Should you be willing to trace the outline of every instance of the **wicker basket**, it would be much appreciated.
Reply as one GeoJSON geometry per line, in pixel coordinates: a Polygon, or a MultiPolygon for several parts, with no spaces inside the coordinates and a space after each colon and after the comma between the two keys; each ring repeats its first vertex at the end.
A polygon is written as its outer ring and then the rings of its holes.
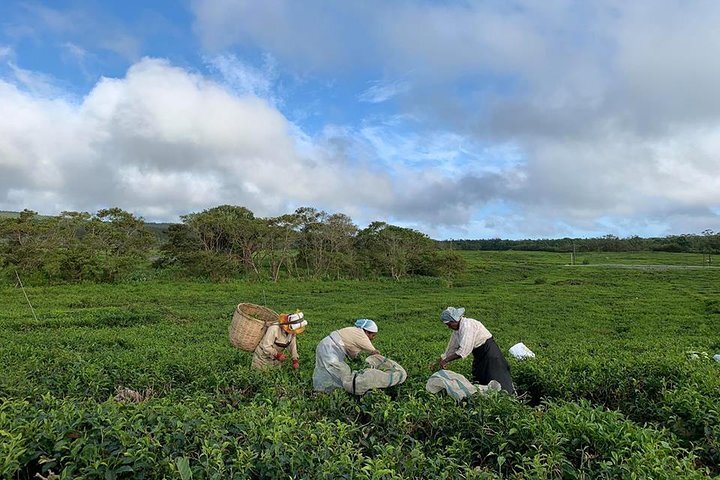
{"type": "Polygon", "coordinates": [[[253,352],[262,339],[268,325],[278,322],[278,314],[269,308],[249,303],[241,303],[237,307],[233,315],[232,321],[229,327],[229,337],[231,344],[235,347],[249,352],[253,352]]]}

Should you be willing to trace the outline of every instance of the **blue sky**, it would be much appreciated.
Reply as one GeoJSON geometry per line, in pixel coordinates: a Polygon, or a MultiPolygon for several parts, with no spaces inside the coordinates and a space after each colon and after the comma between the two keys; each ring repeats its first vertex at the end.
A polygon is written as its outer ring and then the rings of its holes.
{"type": "Polygon", "coordinates": [[[374,219],[415,228],[435,238],[544,238],[614,234],[648,236],[720,230],[720,65],[720,3],[711,0],[691,2],[664,0],[612,1],[357,1],[217,0],[100,2],[83,0],[41,2],[4,0],[0,12],[0,210],[32,209],[49,215],[65,210],[92,211],[116,205],[152,221],[177,221],[181,215],[222,204],[244,205],[260,216],[273,216],[306,206],[349,215],[361,228],[374,219]]]}

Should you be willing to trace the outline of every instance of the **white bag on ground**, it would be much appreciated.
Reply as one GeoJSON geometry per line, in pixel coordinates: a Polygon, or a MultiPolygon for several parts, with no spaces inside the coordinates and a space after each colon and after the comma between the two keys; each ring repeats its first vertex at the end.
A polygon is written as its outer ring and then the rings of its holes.
{"type": "Polygon", "coordinates": [[[713,358],[716,362],[720,363],[720,354],[717,354],[713,356],[713,358]]]}
{"type": "Polygon", "coordinates": [[[431,393],[437,393],[444,391],[458,402],[466,398],[479,392],[483,393],[489,390],[499,391],[501,387],[500,383],[492,379],[487,386],[485,385],[474,384],[469,381],[462,375],[449,370],[440,370],[430,376],[426,384],[426,390],[431,393]]]}
{"type": "Polygon", "coordinates": [[[351,394],[360,396],[364,394],[368,391],[375,388],[388,388],[403,383],[407,377],[406,370],[396,362],[388,358],[381,355],[371,355],[366,358],[365,362],[371,367],[369,368],[352,372],[352,375],[346,376],[343,380],[343,388],[351,394]]]}
{"type": "Polygon", "coordinates": [[[511,355],[517,359],[532,358],[536,356],[524,343],[520,342],[510,347],[509,352],[511,355]]]}

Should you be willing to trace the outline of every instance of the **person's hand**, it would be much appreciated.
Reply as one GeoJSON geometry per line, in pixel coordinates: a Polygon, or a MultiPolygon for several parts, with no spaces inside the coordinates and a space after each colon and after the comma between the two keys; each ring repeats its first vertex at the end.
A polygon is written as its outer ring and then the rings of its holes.
{"type": "Polygon", "coordinates": [[[293,359],[292,362],[292,368],[296,370],[299,369],[299,359],[293,359]]]}
{"type": "Polygon", "coordinates": [[[432,371],[437,371],[438,369],[442,369],[441,364],[442,358],[438,358],[428,364],[428,368],[432,371]]]}
{"type": "Polygon", "coordinates": [[[448,362],[445,359],[441,358],[438,361],[438,365],[440,369],[445,369],[446,366],[448,362]]]}
{"type": "Polygon", "coordinates": [[[288,357],[281,352],[279,352],[273,357],[277,360],[281,362],[285,361],[287,358],[288,357]]]}

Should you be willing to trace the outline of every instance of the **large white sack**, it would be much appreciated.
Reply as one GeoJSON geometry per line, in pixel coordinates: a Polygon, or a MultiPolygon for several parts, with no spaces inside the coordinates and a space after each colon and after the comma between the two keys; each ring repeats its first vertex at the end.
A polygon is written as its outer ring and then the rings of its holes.
{"type": "Polygon", "coordinates": [[[363,395],[368,391],[375,388],[388,388],[403,383],[407,377],[406,370],[396,362],[388,358],[381,355],[371,355],[366,358],[365,362],[371,367],[369,368],[352,372],[352,374],[345,376],[342,381],[344,389],[350,393],[356,395],[363,395]]]}
{"type": "Polygon", "coordinates": [[[499,382],[492,379],[488,385],[472,384],[467,378],[460,374],[449,370],[444,369],[436,372],[431,375],[426,383],[426,390],[431,393],[438,393],[444,391],[458,402],[466,398],[479,392],[483,393],[489,390],[499,391],[502,388],[499,382]]]}

